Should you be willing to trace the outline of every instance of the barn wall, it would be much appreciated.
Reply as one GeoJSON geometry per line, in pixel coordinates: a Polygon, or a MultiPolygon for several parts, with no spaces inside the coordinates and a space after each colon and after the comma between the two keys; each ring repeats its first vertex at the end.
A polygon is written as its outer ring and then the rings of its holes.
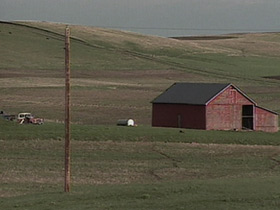
{"type": "Polygon", "coordinates": [[[256,107],[256,129],[257,131],[274,132],[278,132],[278,115],[274,113],[268,111],[259,107],[256,107]]]}
{"type": "Polygon", "coordinates": [[[205,106],[186,105],[174,104],[153,104],[152,122],[152,126],[161,127],[177,127],[186,128],[201,129],[205,129],[205,106]]]}
{"type": "Polygon", "coordinates": [[[238,130],[242,129],[242,105],[220,104],[216,104],[212,105],[208,105],[206,109],[207,116],[206,125],[207,123],[206,129],[209,130],[232,130],[236,129],[238,130]]]}
{"type": "Polygon", "coordinates": [[[242,105],[254,105],[250,100],[240,93],[234,88],[231,86],[220,94],[209,103],[206,108],[206,117],[207,115],[206,124],[206,130],[233,130],[235,129],[240,130],[242,129],[242,105]]]}

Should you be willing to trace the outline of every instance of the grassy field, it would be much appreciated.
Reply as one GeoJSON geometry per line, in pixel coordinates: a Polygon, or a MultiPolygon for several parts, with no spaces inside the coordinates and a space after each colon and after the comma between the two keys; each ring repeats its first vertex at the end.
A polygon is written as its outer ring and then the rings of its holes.
{"type": "MultiPolygon", "coordinates": [[[[279,67],[280,33],[254,34],[236,34],[227,39],[201,40],[187,40],[183,41],[112,30],[78,26],[71,26],[71,35],[72,103],[73,121],[77,123],[103,125],[114,125],[118,119],[133,117],[140,125],[151,125],[151,101],[163,91],[175,82],[185,81],[198,82],[223,82],[235,84],[261,105],[275,111],[279,111],[280,83],[278,79],[269,79],[280,75],[279,67]]],[[[12,24],[0,23],[0,57],[1,61],[0,70],[1,109],[9,113],[14,113],[33,110],[34,114],[41,116],[52,121],[62,121],[64,117],[63,113],[64,93],[64,45],[63,36],[65,25],[41,22],[12,24]]]]}
{"type": "Polygon", "coordinates": [[[220,131],[207,131],[151,127],[151,101],[159,94],[175,82],[226,82],[233,83],[239,87],[261,106],[280,112],[280,69],[280,33],[234,34],[208,38],[199,37],[181,40],[149,36],[122,31],[80,26],[71,26],[72,113],[72,190],[70,194],[63,193],[64,143],[64,42],[63,36],[65,25],[45,22],[22,22],[12,23],[0,22],[0,88],[1,94],[0,109],[12,114],[28,111],[45,119],[46,123],[42,126],[22,125],[0,119],[0,209],[180,209],[279,209],[280,188],[279,175],[280,166],[279,133],[220,131]],[[131,118],[136,120],[138,127],[121,127],[115,126],[118,119],[131,118]]]}
{"type": "MultiPolygon", "coordinates": [[[[71,135],[73,140],[94,141],[116,141],[120,142],[124,141],[135,142],[165,142],[182,143],[227,144],[256,145],[267,145],[276,146],[280,145],[280,132],[274,133],[259,132],[213,131],[208,131],[187,129],[165,128],[161,128],[146,126],[130,127],[126,127],[110,125],[109,126],[103,125],[95,126],[97,125],[83,125],[75,124],[71,126],[72,134],[71,135]]],[[[0,131],[1,139],[6,141],[13,140],[60,140],[64,139],[64,124],[60,123],[46,123],[42,126],[24,125],[23,126],[16,123],[0,120],[1,129],[0,131]]]]}
{"type": "Polygon", "coordinates": [[[6,125],[6,131],[0,134],[5,137],[0,142],[2,150],[0,157],[1,161],[0,170],[0,203],[2,208],[7,209],[239,209],[279,209],[279,178],[280,162],[279,134],[274,134],[247,132],[223,132],[219,131],[205,132],[190,130],[181,133],[179,129],[168,129],[144,127],[129,128],[109,126],[87,127],[81,125],[73,126],[72,155],[72,188],[71,193],[67,195],[63,193],[63,176],[64,144],[61,133],[63,128],[54,124],[47,124],[43,126],[16,125],[7,127],[7,122],[2,122],[1,127],[6,125]]]}
{"type": "Polygon", "coordinates": [[[131,127],[72,125],[72,147],[71,154],[72,189],[70,194],[63,193],[64,157],[63,124],[47,123],[43,126],[21,125],[11,122],[0,120],[1,132],[0,146],[2,150],[0,156],[1,161],[0,170],[0,203],[2,208],[7,209],[170,209],[278,209],[280,193],[279,187],[280,158],[279,133],[247,132],[187,130],[159,128],[152,128],[148,126],[131,127]]]}

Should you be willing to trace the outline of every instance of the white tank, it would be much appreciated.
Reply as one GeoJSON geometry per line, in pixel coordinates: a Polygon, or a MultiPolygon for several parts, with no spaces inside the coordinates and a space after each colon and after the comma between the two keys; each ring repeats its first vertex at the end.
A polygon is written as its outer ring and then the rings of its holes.
{"type": "Polygon", "coordinates": [[[128,119],[127,122],[127,126],[134,126],[134,120],[132,119],[128,119]]]}

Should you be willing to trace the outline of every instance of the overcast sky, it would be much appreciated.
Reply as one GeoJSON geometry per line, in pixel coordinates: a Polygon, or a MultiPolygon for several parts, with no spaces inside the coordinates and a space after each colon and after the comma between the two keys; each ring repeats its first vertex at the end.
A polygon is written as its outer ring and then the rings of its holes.
{"type": "Polygon", "coordinates": [[[280,0],[0,0],[0,20],[31,20],[60,22],[72,24],[117,28],[146,34],[150,34],[162,36],[176,36],[221,34],[234,32],[273,31],[280,31],[280,0]]]}

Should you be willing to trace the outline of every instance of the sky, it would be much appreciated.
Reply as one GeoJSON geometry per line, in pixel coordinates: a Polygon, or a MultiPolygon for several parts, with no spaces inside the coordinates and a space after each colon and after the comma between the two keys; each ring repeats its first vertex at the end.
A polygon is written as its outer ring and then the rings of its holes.
{"type": "Polygon", "coordinates": [[[166,37],[177,36],[204,35],[222,34],[244,32],[259,32],[280,31],[280,0],[0,0],[0,20],[6,21],[19,20],[28,20],[58,22],[72,24],[94,26],[132,31],[143,34],[147,34],[166,37]]]}

